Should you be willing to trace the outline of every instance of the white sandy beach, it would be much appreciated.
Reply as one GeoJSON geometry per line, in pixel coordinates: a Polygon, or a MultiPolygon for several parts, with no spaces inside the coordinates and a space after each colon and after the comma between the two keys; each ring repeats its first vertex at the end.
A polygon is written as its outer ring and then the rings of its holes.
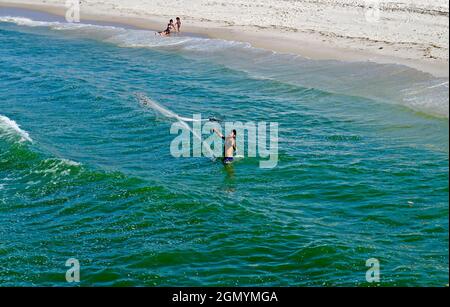
{"type": "MultiPolygon", "coordinates": [[[[437,0],[433,1],[417,0],[380,1],[370,0],[237,0],[217,1],[207,0],[171,1],[168,7],[167,1],[155,0],[81,0],[81,19],[118,22],[151,29],[162,29],[169,18],[180,16],[183,20],[183,30],[216,38],[249,42],[254,46],[282,52],[296,53],[306,57],[318,59],[338,59],[352,61],[362,61],[367,60],[384,63],[395,63],[404,64],[435,75],[448,77],[449,0],[437,0]]],[[[65,0],[0,0],[0,5],[36,9],[62,15],[65,11],[65,0]]]]}

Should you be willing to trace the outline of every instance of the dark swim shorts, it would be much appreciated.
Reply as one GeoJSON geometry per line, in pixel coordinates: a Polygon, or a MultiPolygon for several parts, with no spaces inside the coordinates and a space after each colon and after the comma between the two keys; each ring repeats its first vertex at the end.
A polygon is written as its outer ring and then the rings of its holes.
{"type": "Polygon", "coordinates": [[[223,159],[223,163],[226,164],[231,164],[234,160],[234,158],[232,157],[226,157],[223,159]]]}

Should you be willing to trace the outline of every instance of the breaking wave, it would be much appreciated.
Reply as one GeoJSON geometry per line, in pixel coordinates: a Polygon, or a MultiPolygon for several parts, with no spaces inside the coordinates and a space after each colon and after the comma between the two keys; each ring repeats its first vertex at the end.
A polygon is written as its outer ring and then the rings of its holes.
{"type": "Polygon", "coordinates": [[[20,142],[31,142],[33,141],[29,135],[28,132],[20,128],[20,126],[13,120],[5,116],[1,115],[0,116],[0,138],[4,138],[5,137],[9,139],[13,138],[17,139],[18,138],[20,142]]]}

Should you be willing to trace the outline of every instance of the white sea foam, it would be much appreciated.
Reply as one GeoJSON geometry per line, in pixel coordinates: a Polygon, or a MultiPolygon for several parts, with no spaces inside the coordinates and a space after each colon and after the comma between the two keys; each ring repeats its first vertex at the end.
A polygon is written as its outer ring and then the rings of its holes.
{"type": "Polygon", "coordinates": [[[4,16],[0,16],[0,22],[9,22],[14,23],[18,25],[29,26],[31,27],[44,26],[44,27],[49,26],[50,22],[32,20],[28,18],[16,17],[4,16]]]}
{"type": "Polygon", "coordinates": [[[160,49],[179,53],[183,56],[213,61],[233,69],[247,72],[252,78],[270,79],[298,86],[323,90],[340,94],[354,95],[390,103],[400,104],[415,110],[440,117],[448,118],[449,114],[448,83],[448,78],[438,78],[401,65],[385,64],[378,64],[370,62],[352,62],[313,60],[290,54],[283,54],[251,47],[246,43],[206,38],[182,36],[162,37],[152,31],[129,29],[119,27],[36,21],[27,18],[9,17],[0,17],[0,22],[12,22],[22,26],[39,27],[46,27],[78,36],[96,39],[123,47],[160,49]]]}
{"type": "Polygon", "coordinates": [[[47,175],[45,174],[60,174],[64,176],[69,175],[71,171],[70,167],[77,167],[81,166],[81,164],[77,162],[71,160],[65,159],[61,159],[49,158],[51,159],[44,160],[43,163],[45,164],[45,168],[35,171],[35,173],[47,175]]]}
{"type": "Polygon", "coordinates": [[[18,137],[20,138],[20,142],[32,142],[32,140],[28,133],[20,128],[20,126],[14,121],[5,116],[1,115],[0,116],[0,137],[4,136],[9,137],[13,136],[18,137]]]}

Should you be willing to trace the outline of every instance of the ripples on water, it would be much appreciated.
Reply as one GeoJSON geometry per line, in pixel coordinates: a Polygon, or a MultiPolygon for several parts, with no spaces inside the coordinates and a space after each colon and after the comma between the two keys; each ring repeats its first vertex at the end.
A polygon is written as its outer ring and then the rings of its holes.
{"type": "Polygon", "coordinates": [[[436,79],[399,66],[309,61],[296,57],[273,54],[240,44],[194,38],[158,39],[150,32],[91,26],[66,27],[60,24],[41,24],[15,19],[15,23],[0,23],[1,60],[0,111],[0,284],[5,285],[65,285],[65,261],[72,257],[79,258],[82,266],[82,285],[181,285],[237,285],[298,286],[365,285],[366,259],[376,257],[382,262],[382,285],[422,285],[443,286],[448,283],[448,96],[448,80],[436,79]],[[271,170],[258,169],[258,159],[243,159],[228,169],[205,158],[173,159],[168,148],[174,136],[169,134],[171,122],[142,107],[133,96],[134,91],[143,93],[182,116],[200,113],[205,116],[221,116],[230,121],[275,121],[279,123],[280,154],[278,168],[271,170]]]}

